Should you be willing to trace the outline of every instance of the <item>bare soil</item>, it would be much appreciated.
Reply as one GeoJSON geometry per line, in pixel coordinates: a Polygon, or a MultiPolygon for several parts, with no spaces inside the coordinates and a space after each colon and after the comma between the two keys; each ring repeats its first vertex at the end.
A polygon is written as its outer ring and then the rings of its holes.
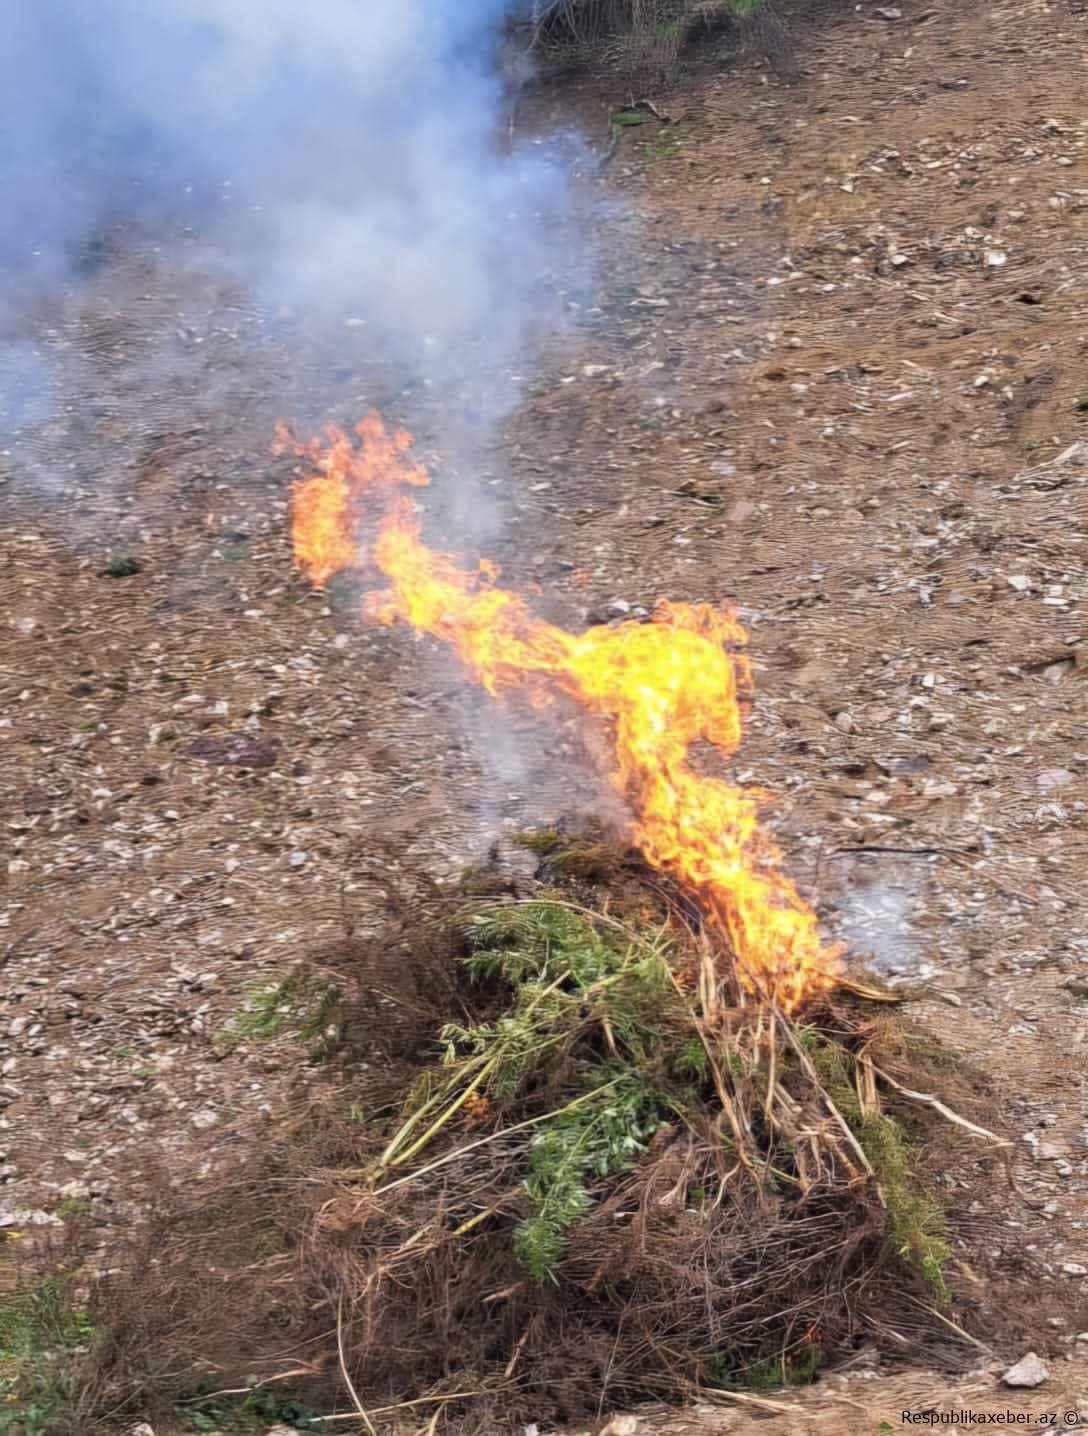
{"type": "MultiPolygon", "coordinates": [[[[80,1204],[107,1242],[166,1183],[194,1187],[326,1081],[291,1038],[224,1038],[256,993],[376,919],[375,887],[419,866],[447,880],[504,828],[601,803],[575,715],[499,712],[428,641],[360,627],[348,603],[299,588],[285,535],[288,465],[268,455],[275,396],[291,393],[304,423],[380,403],[418,432],[438,475],[431,519],[444,547],[483,545],[552,617],[572,625],[617,618],[662,596],[739,602],[749,623],[759,693],[739,772],[775,796],[769,817],[828,927],[910,989],[908,1012],[983,1066],[1017,1142],[1001,1216],[962,1257],[999,1308],[1002,1345],[970,1379],[864,1369],[755,1406],[640,1415],[638,1431],[868,1432],[928,1407],[1088,1415],[1088,1118],[1083,1071],[1088,1022],[1088,932],[1081,874],[1088,849],[1088,707],[1085,700],[1088,496],[1088,172],[1084,110],[1085,7],[1069,0],[1000,0],[983,7],[906,0],[825,15],[796,34],[797,72],[784,77],[753,57],[699,66],[657,104],[671,119],[628,131],[586,197],[613,200],[597,223],[600,273],[541,362],[462,510],[440,514],[444,416],[360,350],[358,371],[330,374],[308,363],[304,322],[265,314],[196,267],[127,254],[40,312],[27,334],[64,384],[54,413],[25,419],[0,461],[0,745],[4,830],[0,1209],[7,1227],[33,1237],[80,1204]],[[1047,1357],[1052,1376],[1037,1392],[1005,1393],[994,1374],[1030,1347],[1047,1357]],[[110,556],[136,558],[139,571],[111,578],[110,556]],[[148,374],[171,376],[150,404],[148,374]]],[[[604,149],[612,94],[590,84],[536,97],[525,124],[576,113],[604,149]]]]}

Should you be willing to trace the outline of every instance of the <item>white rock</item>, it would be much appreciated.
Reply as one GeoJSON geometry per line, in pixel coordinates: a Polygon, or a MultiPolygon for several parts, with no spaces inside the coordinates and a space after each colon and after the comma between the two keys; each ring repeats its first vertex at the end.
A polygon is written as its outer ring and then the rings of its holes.
{"type": "Polygon", "coordinates": [[[612,1418],[599,1436],[635,1436],[639,1428],[639,1422],[637,1418],[631,1415],[620,1415],[612,1418]]]}
{"type": "Polygon", "coordinates": [[[1035,777],[1036,786],[1042,791],[1050,791],[1067,787],[1075,781],[1071,770],[1060,768],[1042,770],[1035,777]]]}
{"type": "Polygon", "coordinates": [[[1061,1267],[1063,1273],[1070,1276],[1080,1277],[1088,1274],[1088,1267],[1081,1263],[1075,1262],[1064,1262],[1061,1267]]]}
{"type": "Polygon", "coordinates": [[[1012,575],[1007,577],[1006,581],[1008,585],[1018,592],[1028,592],[1031,588],[1032,582],[1029,576],[1025,575],[1012,575]]]}
{"type": "Polygon", "coordinates": [[[1045,1364],[1032,1350],[1005,1372],[1002,1378],[1004,1384],[1009,1387],[1028,1388],[1037,1387],[1047,1380],[1049,1372],[1045,1364]]]}

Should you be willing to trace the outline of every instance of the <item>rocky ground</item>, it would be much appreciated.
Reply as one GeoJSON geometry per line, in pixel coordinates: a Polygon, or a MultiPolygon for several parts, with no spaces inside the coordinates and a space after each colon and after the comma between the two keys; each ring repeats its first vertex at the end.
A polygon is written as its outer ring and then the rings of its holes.
{"type": "MultiPolygon", "coordinates": [[[[1088,1413],[1088,1122],[1083,1071],[1088,1022],[1088,934],[1081,880],[1088,839],[1084,613],[1088,594],[1088,218],[1083,5],[1007,0],[978,7],[860,4],[798,32],[796,73],[784,77],[754,59],[700,67],[622,140],[599,178],[583,173],[587,201],[613,200],[597,222],[600,273],[572,302],[572,329],[546,349],[463,511],[442,514],[443,416],[361,354],[358,372],[307,370],[292,319],[272,323],[226,284],[131,255],[43,309],[25,337],[62,384],[51,411],[11,410],[0,468],[0,788],[8,850],[3,889],[0,1221],[33,1237],[83,1211],[107,1239],[164,1181],[196,1185],[322,1079],[289,1036],[238,1038],[236,1022],[303,959],[374,920],[373,886],[416,866],[448,879],[500,830],[601,799],[575,715],[500,713],[427,641],[363,628],[342,598],[308,594],[293,575],[285,526],[290,465],[267,451],[280,396],[291,393],[305,422],[379,403],[418,432],[437,475],[430,516],[445,548],[482,546],[559,622],[614,621],[665,596],[739,602],[750,630],[759,693],[739,772],[776,796],[771,817],[799,878],[833,931],[911,989],[910,1014],[958,1045],[993,1078],[994,1106],[1017,1140],[1003,1217],[971,1260],[1002,1302],[1005,1347],[968,1379],[861,1370],[756,1406],[639,1418],[638,1431],[869,1432],[926,1408],[1088,1413]],[[1000,1389],[999,1370],[1030,1347],[1045,1355],[1051,1376],[1028,1396],[1000,1389]]],[[[607,139],[608,104],[591,85],[537,97],[523,124],[577,112],[593,140],[607,139]]]]}

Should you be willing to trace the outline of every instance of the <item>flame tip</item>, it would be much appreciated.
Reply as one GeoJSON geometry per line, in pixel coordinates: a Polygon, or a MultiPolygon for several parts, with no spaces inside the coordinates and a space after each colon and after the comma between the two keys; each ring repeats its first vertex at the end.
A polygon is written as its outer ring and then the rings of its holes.
{"type": "Polygon", "coordinates": [[[733,954],[740,988],[790,1012],[833,983],[842,950],[821,944],[815,913],[780,866],[781,852],[757,821],[763,793],[700,774],[689,763],[689,745],[701,738],[727,756],[736,750],[753,678],[738,606],[660,599],[649,623],[596,624],[577,636],[536,617],[517,593],[499,587],[500,567],[484,557],[469,571],[423,544],[416,505],[403,490],[430,483],[425,469],[411,462],[412,437],[403,427],[390,430],[372,409],[353,427],[357,443],[335,424],[326,426],[327,442],[300,443],[282,420],[276,438],[310,463],[314,472],[293,483],[292,532],[296,559],[319,591],[339,572],[362,567],[358,536],[365,525],[374,528],[367,558],[391,586],[362,600],[364,615],[383,624],[403,622],[448,642],[491,696],[519,687],[537,707],[562,694],[612,721],[616,752],[611,782],[635,811],[632,837],[651,864],[678,877],[696,896],[712,928],[733,954]]]}

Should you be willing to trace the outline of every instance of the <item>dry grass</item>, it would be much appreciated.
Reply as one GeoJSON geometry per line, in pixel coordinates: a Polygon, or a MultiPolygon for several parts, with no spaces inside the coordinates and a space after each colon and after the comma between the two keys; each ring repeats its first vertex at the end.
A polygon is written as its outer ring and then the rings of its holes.
{"type": "Polygon", "coordinates": [[[535,5],[530,30],[531,45],[547,63],[617,71],[637,87],[656,87],[673,79],[683,52],[696,41],[724,32],[732,34],[741,46],[757,50],[771,58],[787,51],[786,31],[768,0],[553,0],[535,5]]]}

